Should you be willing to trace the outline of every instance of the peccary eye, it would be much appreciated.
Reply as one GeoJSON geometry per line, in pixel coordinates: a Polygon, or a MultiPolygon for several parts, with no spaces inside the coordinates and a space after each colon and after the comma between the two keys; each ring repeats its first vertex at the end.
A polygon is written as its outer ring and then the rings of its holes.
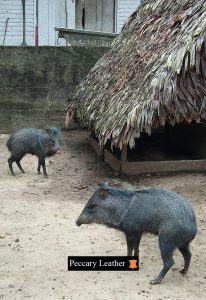
{"type": "Polygon", "coordinates": [[[89,206],[89,209],[92,210],[98,205],[95,204],[93,204],[89,206]]]}
{"type": "Polygon", "coordinates": [[[54,145],[56,143],[52,140],[50,140],[50,145],[54,145]]]}

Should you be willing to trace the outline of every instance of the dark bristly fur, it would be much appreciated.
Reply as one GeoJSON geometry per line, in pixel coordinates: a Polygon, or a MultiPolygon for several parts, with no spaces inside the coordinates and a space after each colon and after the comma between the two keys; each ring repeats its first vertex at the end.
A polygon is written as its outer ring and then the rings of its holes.
{"type": "Polygon", "coordinates": [[[182,197],[174,192],[164,189],[159,188],[139,189],[126,190],[113,188],[107,184],[102,184],[96,191],[85,206],[76,223],[79,227],[81,224],[100,223],[120,230],[125,233],[127,242],[127,252],[128,256],[139,254],[139,245],[143,232],[151,233],[159,236],[159,245],[164,265],[163,269],[157,277],[149,283],[154,284],[160,283],[173,264],[173,252],[177,247],[184,257],[184,267],[181,273],[185,274],[189,267],[191,257],[191,253],[189,249],[189,245],[196,235],[197,231],[196,220],[192,206],[182,197]]]}
{"type": "Polygon", "coordinates": [[[42,165],[44,175],[47,176],[45,161],[45,157],[47,157],[55,154],[59,149],[60,132],[57,128],[45,129],[29,128],[25,128],[15,131],[10,137],[7,142],[7,146],[11,154],[10,158],[8,160],[9,167],[13,176],[14,174],[12,164],[15,161],[20,170],[24,173],[24,171],[20,163],[21,159],[27,154],[37,155],[38,159],[38,166],[37,170],[40,175],[40,169],[42,165]]]}

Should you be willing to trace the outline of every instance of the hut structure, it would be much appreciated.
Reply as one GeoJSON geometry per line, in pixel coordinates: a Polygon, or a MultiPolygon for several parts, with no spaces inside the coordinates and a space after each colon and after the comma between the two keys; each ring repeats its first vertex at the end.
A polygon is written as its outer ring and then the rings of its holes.
{"type": "MultiPolygon", "coordinates": [[[[163,129],[182,124],[187,127],[205,122],[206,118],[206,0],[142,0],[140,6],[128,19],[121,32],[115,39],[110,50],[100,59],[72,94],[66,106],[68,122],[74,114],[90,128],[101,149],[107,147],[104,151],[105,160],[116,170],[121,170],[126,173],[133,173],[180,170],[198,170],[206,168],[206,160],[202,159],[170,161],[128,162],[127,149],[135,147],[138,151],[138,139],[146,134],[153,136],[158,129],[163,129]],[[116,150],[121,152],[120,157],[113,155],[116,150]],[[113,151],[108,150],[108,144],[113,151]]],[[[201,132],[204,137],[206,132],[203,127],[201,132]]],[[[197,139],[197,133],[193,131],[193,136],[197,139]]],[[[173,140],[181,140],[182,136],[173,140]]],[[[194,146],[195,140],[190,143],[194,146]]],[[[183,136],[189,137],[184,132],[183,136]]],[[[181,132],[178,128],[175,132],[181,132]]]]}

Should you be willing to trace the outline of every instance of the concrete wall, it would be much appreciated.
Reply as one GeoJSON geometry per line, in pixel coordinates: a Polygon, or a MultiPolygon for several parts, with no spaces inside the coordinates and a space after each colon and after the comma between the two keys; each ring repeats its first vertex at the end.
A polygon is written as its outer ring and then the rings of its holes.
{"type": "Polygon", "coordinates": [[[96,62],[108,49],[102,48],[64,47],[6,47],[0,47],[0,133],[10,131],[20,127],[31,126],[57,126],[64,127],[64,104],[75,87],[86,75],[96,62]]]}

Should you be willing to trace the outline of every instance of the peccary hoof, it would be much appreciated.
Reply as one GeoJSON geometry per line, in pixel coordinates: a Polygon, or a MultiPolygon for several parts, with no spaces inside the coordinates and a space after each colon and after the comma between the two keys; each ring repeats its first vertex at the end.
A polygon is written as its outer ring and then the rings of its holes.
{"type": "Polygon", "coordinates": [[[187,273],[187,269],[183,269],[179,271],[183,276],[187,273]]]}
{"type": "Polygon", "coordinates": [[[156,279],[152,280],[150,282],[151,285],[160,284],[162,282],[160,280],[156,279]]]}
{"type": "Polygon", "coordinates": [[[38,171],[38,175],[42,174],[40,173],[42,172],[38,171]]]}

